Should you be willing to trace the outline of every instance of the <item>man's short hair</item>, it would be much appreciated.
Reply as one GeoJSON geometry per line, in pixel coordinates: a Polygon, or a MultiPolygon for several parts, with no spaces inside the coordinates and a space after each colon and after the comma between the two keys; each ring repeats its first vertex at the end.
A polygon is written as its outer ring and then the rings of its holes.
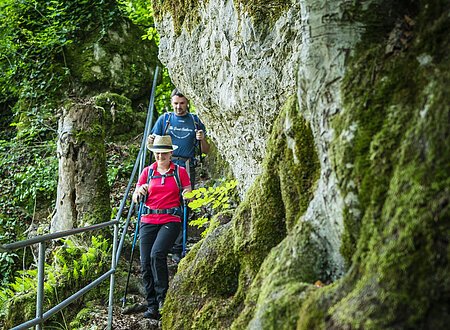
{"type": "Polygon", "coordinates": [[[178,88],[176,88],[172,91],[171,95],[171,99],[173,96],[184,97],[187,99],[184,95],[185,94],[182,94],[178,88]]]}

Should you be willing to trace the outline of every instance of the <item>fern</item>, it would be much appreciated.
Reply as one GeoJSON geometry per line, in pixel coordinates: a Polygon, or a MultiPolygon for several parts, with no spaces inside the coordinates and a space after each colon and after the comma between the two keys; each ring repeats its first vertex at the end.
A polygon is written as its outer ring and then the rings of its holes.
{"type": "MultiPolygon", "coordinates": [[[[111,245],[109,241],[101,236],[95,237],[94,235],[91,239],[92,243],[91,247],[82,246],[69,239],[61,240],[64,244],[54,249],[52,253],[51,264],[45,263],[45,270],[44,293],[46,300],[46,308],[53,306],[60,302],[58,296],[58,291],[65,296],[73,293],[95,279],[101,274],[107,271],[111,255],[111,245]]],[[[0,298],[1,316],[7,316],[10,306],[15,306],[15,297],[28,293],[35,293],[37,284],[37,269],[29,269],[27,270],[19,271],[14,281],[7,286],[0,289],[0,298]]],[[[25,303],[35,304],[34,300],[25,303]]],[[[106,292],[99,287],[99,292],[106,292]]]]}

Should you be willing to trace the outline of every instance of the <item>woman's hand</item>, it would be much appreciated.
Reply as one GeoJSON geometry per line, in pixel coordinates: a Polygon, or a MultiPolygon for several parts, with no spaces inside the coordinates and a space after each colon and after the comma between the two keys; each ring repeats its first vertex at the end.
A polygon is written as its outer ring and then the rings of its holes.
{"type": "Polygon", "coordinates": [[[182,194],[184,201],[186,201],[188,203],[192,201],[192,198],[188,198],[184,195],[187,193],[188,193],[192,191],[192,189],[190,185],[185,187],[184,188],[182,192],[182,194]]]}
{"type": "Polygon", "coordinates": [[[144,184],[138,187],[137,187],[133,194],[132,199],[135,203],[137,203],[144,199],[147,194],[148,188],[148,184],[144,184]]]}

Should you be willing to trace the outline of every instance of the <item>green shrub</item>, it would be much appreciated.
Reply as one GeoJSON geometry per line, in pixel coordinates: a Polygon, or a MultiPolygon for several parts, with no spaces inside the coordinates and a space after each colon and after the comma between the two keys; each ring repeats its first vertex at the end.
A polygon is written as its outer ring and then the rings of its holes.
{"type": "Polygon", "coordinates": [[[238,182],[235,180],[231,180],[227,181],[223,181],[217,185],[208,188],[202,187],[186,194],[185,197],[194,199],[187,205],[198,214],[202,216],[190,222],[190,225],[199,228],[204,228],[201,235],[204,237],[219,225],[219,221],[213,216],[219,213],[236,207],[238,200],[236,188],[238,182]]]}

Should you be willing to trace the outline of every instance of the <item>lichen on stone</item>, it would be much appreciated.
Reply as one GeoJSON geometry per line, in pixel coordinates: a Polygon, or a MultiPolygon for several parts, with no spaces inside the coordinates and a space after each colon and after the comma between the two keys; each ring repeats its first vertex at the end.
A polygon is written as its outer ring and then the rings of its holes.
{"type": "MultiPolygon", "coordinates": [[[[199,10],[208,3],[208,0],[168,1],[156,0],[152,2],[156,20],[161,21],[166,13],[169,13],[172,17],[174,30],[176,34],[180,34],[183,27],[188,31],[192,31],[199,23],[200,19],[199,10]]],[[[238,12],[242,10],[251,16],[254,22],[254,23],[262,29],[267,27],[267,23],[274,24],[281,14],[288,9],[289,3],[283,0],[260,1],[262,0],[239,0],[234,2],[234,4],[238,12]]]]}

